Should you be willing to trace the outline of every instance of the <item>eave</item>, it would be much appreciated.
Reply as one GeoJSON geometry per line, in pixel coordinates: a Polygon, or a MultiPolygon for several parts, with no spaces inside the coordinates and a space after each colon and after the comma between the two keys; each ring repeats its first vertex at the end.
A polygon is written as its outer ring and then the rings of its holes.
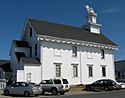
{"type": "Polygon", "coordinates": [[[103,44],[101,43],[91,42],[78,40],[68,39],[64,38],[54,37],[43,35],[38,35],[38,38],[43,41],[48,41],[49,42],[50,41],[51,42],[64,43],[76,45],[88,46],[89,47],[102,48],[116,50],[118,49],[118,46],[112,45],[103,44]]]}

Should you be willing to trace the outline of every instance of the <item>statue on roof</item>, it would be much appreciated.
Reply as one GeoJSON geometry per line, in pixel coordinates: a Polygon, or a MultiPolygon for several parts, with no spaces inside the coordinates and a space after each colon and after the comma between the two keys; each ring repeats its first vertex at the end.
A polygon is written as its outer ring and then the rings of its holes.
{"type": "Polygon", "coordinates": [[[87,11],[87,13],[92,15],[96,15],[96,14],[93,9],[93,8],[88,5],[85,5],[85,7],[87,11]]]}

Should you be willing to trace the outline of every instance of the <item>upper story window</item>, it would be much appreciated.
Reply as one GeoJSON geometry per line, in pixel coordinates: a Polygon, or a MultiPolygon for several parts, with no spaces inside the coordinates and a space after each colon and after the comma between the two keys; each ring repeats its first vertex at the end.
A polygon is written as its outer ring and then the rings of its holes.
{"type": "Polygon", "coordinates": [[[37,56],[37,44],[35,44],[35,56],[37,56]]]}
{"type": "Polygon", "coordinates": [[[32,47],[30,47],[30,57],[32,57],[32,47]]]}
{"type": "Polygon", "coordinates": [[[101,50],[101,58],[104,59],[105,57],[105,52],[102,48],[101,50]]]}
{"type": "Polygon", "coordinates": [[[32,37],[32,28],[30,28],[29,34],[30,32],[30,37],[32,37]]]}
{"type": "Polygon", "coordinates": [[[72,46],[72,53],[73,57],[77,57],[77,46],[72,46]]]}
{"type": "Polygon", "coordinates": [[[106,67],[104,66],[102,66],[102,76],[105,77],[106,77],[106,67]]]}

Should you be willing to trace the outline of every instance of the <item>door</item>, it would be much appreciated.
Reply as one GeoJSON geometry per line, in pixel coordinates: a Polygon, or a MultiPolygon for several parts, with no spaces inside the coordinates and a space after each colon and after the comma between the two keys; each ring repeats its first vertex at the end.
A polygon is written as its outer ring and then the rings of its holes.
{"type": "Polygon", "coordinates": [[[13,94],[20,94],[20,88],[19,90],[20,86],[18,82],[17,82],[13,84],[12,84],[10,89],[10,93],[13,94]]]}

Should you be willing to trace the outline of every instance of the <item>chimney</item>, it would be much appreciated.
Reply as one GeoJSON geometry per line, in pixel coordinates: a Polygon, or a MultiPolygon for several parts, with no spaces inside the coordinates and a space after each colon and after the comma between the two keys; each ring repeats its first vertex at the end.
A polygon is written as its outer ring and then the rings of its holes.
{"type": "Polygon", "coordinates": [[[95,33],[100,34],[100,29],[101,25],[99,24],[97,24],[97,15],[94,11],[93,8],[87,5],[85,6],[87,14],[86,15],[86,23],[83,27],[83,28],[88,30],[92,33],[95,33]]]}

